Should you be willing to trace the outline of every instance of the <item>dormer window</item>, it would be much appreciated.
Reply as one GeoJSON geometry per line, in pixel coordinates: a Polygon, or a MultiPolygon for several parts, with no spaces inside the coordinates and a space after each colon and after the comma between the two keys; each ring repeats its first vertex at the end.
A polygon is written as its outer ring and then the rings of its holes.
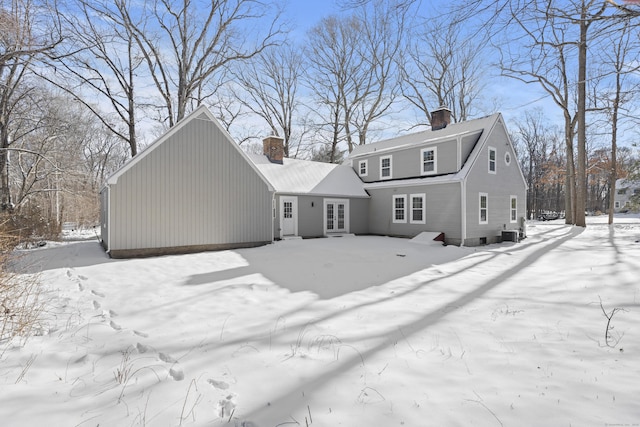
{"type": "Polygon", "coordinates": [[[391,179],[392,177],[392,157],[390,156],[380,157],[380,179],[391,179]]]}
{"type": "Polygon", "coordinates": [[[358,164],[358,170],[359,176],[363,177],[368,175],[368,160],[360,160],[358,164]]]}
{"type": "Polygon", "coordinates": [[[424,175],[437,174],[437,159],[436,154],[437,152],[435,147],[431,148],[425,148],[421,150],[421,174],[424,175]]]}
{"type": "Polygon", "coordinates": [[[489,146],[488,151],[488,172],[494,174],[496,173],[496,159],[497,153],[495,148],[489,146]]]}

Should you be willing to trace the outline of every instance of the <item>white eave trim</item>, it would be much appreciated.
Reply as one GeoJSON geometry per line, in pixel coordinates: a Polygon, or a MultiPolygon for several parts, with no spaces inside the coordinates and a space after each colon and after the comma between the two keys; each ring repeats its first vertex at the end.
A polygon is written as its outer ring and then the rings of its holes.
{"type": "Polygon", "coordinates": [[[407,187],[431,185],[435,185],[456,183],[462,181],[462,177],[460,177],[458,173],[434,177],[426,177],[410,179],[385,181],[383,182],[363,183],[364,190],[377,189],[407,187]]]}

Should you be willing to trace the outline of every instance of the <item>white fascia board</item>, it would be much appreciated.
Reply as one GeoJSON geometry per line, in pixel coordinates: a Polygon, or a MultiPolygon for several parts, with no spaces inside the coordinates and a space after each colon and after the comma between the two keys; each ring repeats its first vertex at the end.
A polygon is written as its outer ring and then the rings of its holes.
{"type": "Polygon", "coordinates": [[[365,190],[372,189],[377,189],[420,186],[445,184],[457,182],[462,180],[458,173],[436,177],[427,177],[402,180],[395,180],[380,182],[368,183],[364,183],[363,186],[365,190]]]}

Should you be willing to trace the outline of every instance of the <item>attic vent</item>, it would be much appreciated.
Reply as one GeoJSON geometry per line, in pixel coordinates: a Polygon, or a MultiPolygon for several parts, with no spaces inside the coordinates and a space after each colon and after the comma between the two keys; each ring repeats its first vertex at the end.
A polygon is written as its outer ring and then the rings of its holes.
{"type": "Polygon", "coordinates": [[[447,108],[442,106],[437,109],[431,113],[431,123],[432,131],[443,129],[447,127],[447,125],[451,123],[451,111],[447,108]]]}

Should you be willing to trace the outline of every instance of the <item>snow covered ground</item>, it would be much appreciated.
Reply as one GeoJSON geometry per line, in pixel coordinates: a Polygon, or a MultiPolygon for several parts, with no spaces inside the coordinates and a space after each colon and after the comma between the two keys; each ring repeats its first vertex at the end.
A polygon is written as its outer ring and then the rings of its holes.
{"type": "Polygon", "coordinates": [[[20,252],[19,263],[25,274],[38,274],[51,305],[40,335],[21,345],[2,344],[0,354],[0,424],[8,426],[176,426],[180,425],[265,427],[286,426],[576,426],[640,425],[640,217],[619,215],[611,228],[604,217],[589,217],[587,229],[567,226],[560,221],[530,223],[526,241],[473,248],[445,247],[399,239],[372,236],[283,241],[261,248],[131,260],[109,260],[95,240],[51,243],[42,248],[20,252]],[[608,322],[604,312],[619,308],[611,320],[608,346],[605,337],[608,322]]]}

